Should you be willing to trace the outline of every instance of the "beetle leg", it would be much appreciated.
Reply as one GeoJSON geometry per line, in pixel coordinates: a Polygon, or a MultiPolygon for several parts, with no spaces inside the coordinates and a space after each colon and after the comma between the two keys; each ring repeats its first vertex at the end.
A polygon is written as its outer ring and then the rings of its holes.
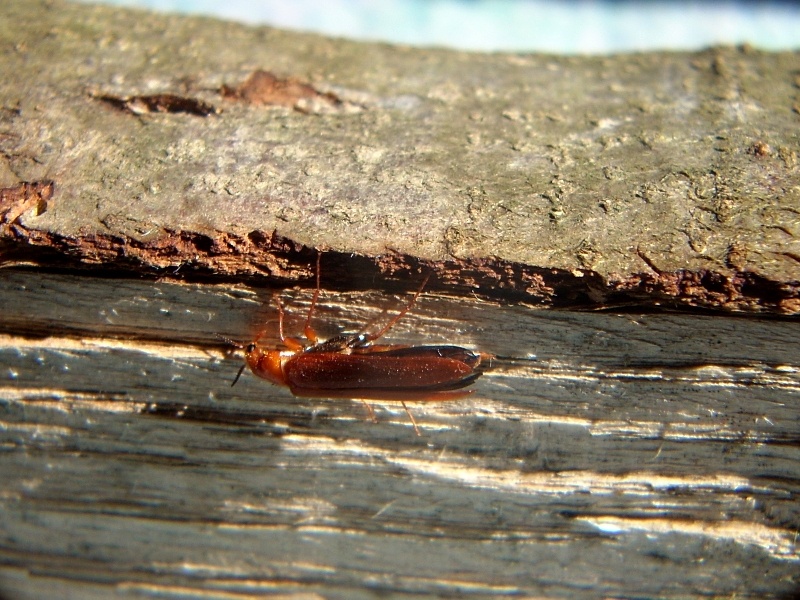
{"type": "Polygon", "coordinates": [[[415,433],[418,437],[422,435],[421,434],[419,428],[415,419],[410,411],[404,401],[400,400],[401,403],[411,421],[414,428],[415,433]]]}
{"type": "Polygon", "coordinates": [[[283,321],[284,323],[284,311],[283,306],[280,300],[280,297],[277,296],[275,297],[278,309],[279,323],[279,337],[282,342],[285,342],[286,338],[284,332],[283,321]]]}
{"type": "MultiPolygon", "coordinates": [[[[288,349],[296,352],[303,350],[304,344],[295,338],[287,337],[284,332],[283,321],[284,323],[284,310],[280,298],[276,296],[276,302],[278,307],[279,323],[279,337],[281,341],[288,349]]],[[[257,340],[263,335],[263,331],[256,339],[257,340]]]]}
{"type": "Polygon", "coordinates": [[[316,271],[316,287],[309,309],[303,333],[312,346],[318,342],[318,337],[315,331],[311,325],[311,321],[314,310],[317,303],[320,292],[320,272],[321,252],[317,252],[316,271]]]}
{"type": "MultiPolygon", "coordinates": [[[[412,424],[416,435],[421,437],[421,432],[415,419],[410,411],[404,401],[400,401],[412,424]]],[[[374,424],[378,422],[374,412],[374,410],[366,400],[362,399],[361,401],[367,409],[371,420],[374,424]]]]}
{"type": "Polygon", "coordinates": [[[378,422],[374,412],[374,410],[371,406],[366,400],[362,399],[362,402],[366,408],[369,414],[370,419],[373,423],[377,423],[378,422]]]}

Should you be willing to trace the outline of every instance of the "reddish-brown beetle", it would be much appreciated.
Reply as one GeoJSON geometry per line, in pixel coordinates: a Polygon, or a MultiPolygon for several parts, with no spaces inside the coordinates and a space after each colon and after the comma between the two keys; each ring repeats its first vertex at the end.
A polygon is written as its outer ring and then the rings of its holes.
{"type": "Polygon", "coordinates": [[[235,379],[234,385],[247,365],[254,374],[275,384],[287,386],[295,396],[305,397],[362,399],[372,415],[366,400],[399,401],[407,412],[418,436],[420,430],[404,401],[446,401],[468,396],[472,390],[463,390],[482,374],[477,368],[486,355],[453,345],[373,345],[376,341],[388,332],[414,305],[427,282],[428,276],[407,305],[376,333],[342,334],[321,342],[310,323],[320,292],[320,254],[317,258],[316,286],[304,328],[304,335],[308,343],[284,334],[284,309],[278,300],[279,337],[286,349],[266,349],[259,345],[260,335],[244,348],[246,362],[235,379]]]}

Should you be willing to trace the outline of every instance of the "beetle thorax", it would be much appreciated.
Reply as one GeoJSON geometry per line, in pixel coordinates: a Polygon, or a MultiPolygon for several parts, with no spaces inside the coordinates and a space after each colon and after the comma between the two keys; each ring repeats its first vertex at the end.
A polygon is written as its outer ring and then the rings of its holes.
{"type": "Polygon", "coordinates": [[[247,346],[245,350],[245,356],[247,364],[253,373],[258,376],[268,380],[277,385],[286,385],[286,381],[283,370],[283,365],[296,354],[292,351],[270,350],[264,350],[254,343],[247,346]]]}

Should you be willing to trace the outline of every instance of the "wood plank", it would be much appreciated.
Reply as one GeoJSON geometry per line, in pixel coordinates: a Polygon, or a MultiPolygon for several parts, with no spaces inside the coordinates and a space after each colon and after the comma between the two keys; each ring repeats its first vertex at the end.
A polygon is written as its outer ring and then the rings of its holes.
{"type": "Polygon", "coordinates": [[[0,30],[0,172],[0,578],[0,598],[343,597],[789,597],[800,592],[797,537],[800,526],[800,321],[675,313],[540,311],[529,306],[677,305],[787,314],[798,312],[796,104],[797,53],[764,53],[748,48],[604,57],[488,55],[359,43],[200,19],[53,2],[6,0],[0,30]],[[375,403],[376,424],[360,402],[300,399],[249,374],[229,386],[242,362],[218,336],[246,342],[264,328],[275,335],[274,292],[289,303],[289,328],[300,330],[312,293],[308,285],[316,247],[327,251],[317,326],[324,335],[360,329],[402,306],[417,275],[429,268],[436,275],[416,308],[390,334],[394,342],[456,343],[496,355],[469,399],[449,403],[413,403],[421,438],[397,403],[375,403]],[[288,97],[260,104],[238,83],[267,67],[288,97]],[[51,271],[7,267],[46,265],[51,271]]]}
{"type": "MultiPolygon", "coordinates": [[[[84,597],[171,597],[182,594],[227,598],[265,594],[360,598],[383,594],[394,596],[684,597],[701,595],[771,597],[797,590],[800,471],[800,322],[663,314],[544,311],[428,293],[390,335],[394,342],[453,342],[497,354],[469,400],[450,403],[416,403],[411,406],[424,434],[417,438],[400,406],[376,402],[377,425],[359,402],[300,399],[248,374],[230,388],[241,359],[228,355],[215,334],[245,341],[274,316],[270,289],[143,280],[96,278],[5,269],[2,276],[0,426],[0,592],[9,598],[53,596],[71,590],[84,597]]],[[[406,296],[323,290],[317,324],[326,335],[353,329],[401,306],[406,296]]],[[[280,291],[296,327],[302,324],[312,290],[295,288],[280,291]]]]}

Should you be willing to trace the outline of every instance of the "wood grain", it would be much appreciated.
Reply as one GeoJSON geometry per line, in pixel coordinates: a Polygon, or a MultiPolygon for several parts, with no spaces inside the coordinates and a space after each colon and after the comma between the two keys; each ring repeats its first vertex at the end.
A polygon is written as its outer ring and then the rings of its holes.
{"type": "MultiPolygon", "coordinates": [[[[229,285],[191,285],[155,281],[81,277],[8,269],[1,272],[0,423],[0,593],[7,598],[66,597],[174,597],[182,594],[218,598],[274,596],[342,598],[397,597],[784,597],[797,589],[800,471],[800,322],[694,316],[543,311],[429,294],[389,335],[396,342],[450,342],[497,354],[468,401],[411,405],[424,434],[417,438],[400,405],[376,402],[377,425],[358,402],[299,399],[248,374],[229,387],[242,358],[231,356],[215,334],[245,341],[258,329],[275,326],[271,290],[229,285]]],[[[325,335],[356,329],[397,309],[405,298],[372,292],[323,292],[316,324],[325,335]]],[[[310,289],[280,290],[298,330],[305,316],[310,289]]]]}

